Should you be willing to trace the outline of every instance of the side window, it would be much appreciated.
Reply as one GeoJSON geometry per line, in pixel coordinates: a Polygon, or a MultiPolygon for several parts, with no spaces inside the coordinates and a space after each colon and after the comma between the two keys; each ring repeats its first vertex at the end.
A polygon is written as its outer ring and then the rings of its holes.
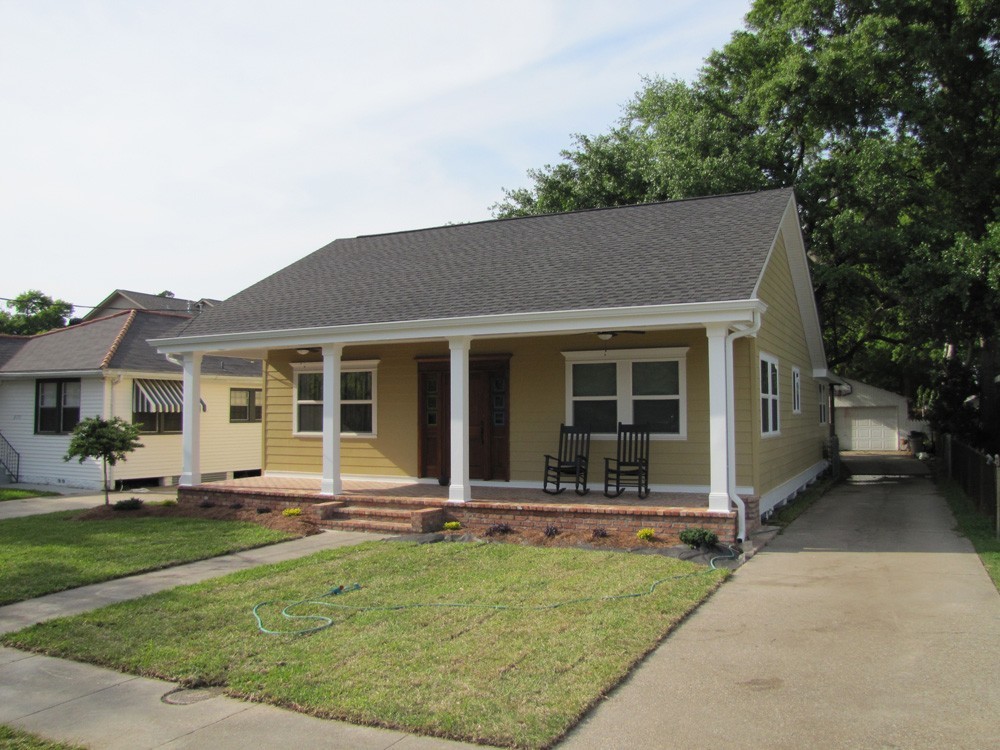
{"type": "Polygon", "coordinates": [[[801,378],[799,368],[793,366],[792,371],[792,388],[793,410],[794,414],[801,414],[801,378]]]}
{"type": "Polygon", "coordinates": [[[779,433],[780,429],[779,378],[779,367],[777,359],[765,354],[760,354],[760,388],[761,410],[761,429],[762,435],[771,435],[779,433]]]}

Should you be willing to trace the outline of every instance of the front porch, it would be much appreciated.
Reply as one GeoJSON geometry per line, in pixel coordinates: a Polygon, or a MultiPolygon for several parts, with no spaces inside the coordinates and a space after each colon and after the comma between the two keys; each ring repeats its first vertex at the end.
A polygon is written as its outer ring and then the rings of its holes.
{"type": "Polygon", "coordinates": [[[642,501],[629,491],[617,499],[606,498],[599,487],[580,498],[572,490],[553,496],[536,489],[495,484],[470,486],[471,499],[463,503],[449,502],[449,488],[435,483],[397,483],[344,478],[341,491],[333,495],[322,493],[321,478],[264,476],[178,487],[178,501],[183,504],[239,504],[248,508],[267,508],[276,512],[297,506],[325,527],[400,533],[422,533],[440,530],[446,521],[459,521],[468,532],[481,533],[494,524],[505,523],[516,529],[544,530],[547,526],[588,531],[596,529],[633,534],[642,528],[652,528],[659,539],[677,544],[679,534],[684,528],[701,527],[715,531],[722,543],[735,543],[737,536],[736,512],[708,510],[708,493],[652,492],[642,501]]]}

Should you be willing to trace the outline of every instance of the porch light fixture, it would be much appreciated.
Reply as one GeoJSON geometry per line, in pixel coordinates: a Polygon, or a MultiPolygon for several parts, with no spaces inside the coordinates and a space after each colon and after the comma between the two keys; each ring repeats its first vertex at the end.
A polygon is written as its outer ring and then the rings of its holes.
{"type": "Polygon", "coordinates": [[[296,351],[299,355],[303,355],[303,356],[308,354],[312,351],[311,350],[307,348],[298,348],[300,349],[296,349],[296,351]]]}
{"type": "Polygon", "coordinates": [[[597,335],[598,339],[603,340],[601,341],[606,341],[610,340],[616,336],[616,333],[612,332],[599,332],[597,335]]]}

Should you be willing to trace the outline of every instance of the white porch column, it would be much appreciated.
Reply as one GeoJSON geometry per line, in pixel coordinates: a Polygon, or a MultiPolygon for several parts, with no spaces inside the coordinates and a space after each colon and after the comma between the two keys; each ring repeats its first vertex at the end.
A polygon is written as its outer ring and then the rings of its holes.
{"type": "Polygon", "coordinates": [[[182,471],[179,481],[180,486],[192,486],[201,483],[200,458],[200,424],[201,408],[200,385],[201,367],[203,355],[199,352],[187,352],[183,354],[182,367],[183,398],[182,429],[182,471]]]}
{"type": "Polygon", "coordinates": [[[344,345],[336,344],[322,346],[323,366],[323,396],[322,467],[321,494],[334,495],[342,493],[341,463],[340,459],[341,445],[341,359],[344,345]]]}
{"type": "Polygon", "coordinates": [[[726,337],[728,333],[728,326],[724,324],[707,325],[710,423],[710,481],[709,510],[728,511],[730,507],[728,491],[729,459],[729,448],[727,411],[728,403],[727,393],[730,387],[727,379],[726,356],[726,337]]]}
{"type": "Polygon", "coordinates": [[[449,338],[450,360],[450,470],[449,502],[467,502],[472,498],[469,482],[469,415],[468,411],[469,391],[469,357],[471,338],[467,337],[449,338]]]}

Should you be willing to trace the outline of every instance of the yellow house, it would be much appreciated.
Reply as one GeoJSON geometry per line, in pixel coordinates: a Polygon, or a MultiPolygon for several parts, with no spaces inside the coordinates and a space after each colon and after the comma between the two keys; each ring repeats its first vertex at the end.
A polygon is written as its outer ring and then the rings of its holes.
{"type": "MultiPolygon", "coordinates": [[[[175,336],[152,343],[184,362],[186,403],[196,405],[200,390],[198,363],[205,354],[264,359],[263,459],[264,477],[314,479],[319,496],[340,496],[347,481],[392,481],[447,486],[446,502],[455,507],[475,501],[477,488],[541,489],[544,454],[556,451],[561,425],[585,425],[592,431],[591,474],[615,455],[617,423],[650,425],[649,482],[653,493],[700,496],[706,513],[733,520],[735,538],[825,470],[827,368],[794,194],[785,189],[459,225],[337,240],[204,312],[175,336]]],[[[184,408],[184,486],[199,485],[201,446],[198,409],[184,408]]]]}

